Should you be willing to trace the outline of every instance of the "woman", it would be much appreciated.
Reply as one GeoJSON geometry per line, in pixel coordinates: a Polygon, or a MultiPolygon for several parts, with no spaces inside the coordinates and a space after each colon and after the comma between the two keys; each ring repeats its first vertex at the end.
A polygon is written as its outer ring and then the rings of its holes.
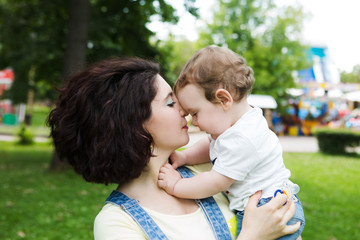
{"type": "MultiPolygon", "coordinates": [[[[100,62],[80,72],[67,81],[59,96],[55,109],[51,112],[48,121],[56,150],[60,157],[68,160],[77,173],[81,174],[86,181],[105,184],[112,183],[118,184],[117,190],[109,197],[107,202],[96,218],[94,226],[95,239],[146,239],[154,234],[163,236],[155,239],[215,239],[221,228],[220,222],[227,224],[224,234],[236,232],[233,213],[229,210],[227,201],[220,193],[215,197],[216,203],[211,205],[210,210],[220,209],[220,214],[208,215],[201,201],[182,199],[169,195],[157,185],[159,169],[165,164],[173,151],[187,143],[189,139],[185,117],[185,113],[177,103],[170,87],[159,74],[159,64],[137,58],[118,59],[114,58],[100,62]],[[121,197],[125,197],[125,204],[119,202],[121,197]],[[133,206],[137,206],[134,214],[130,212],[133,206]],[[209,216],[215,216],[215,221],[209,220],[209,216]],[[128,209],[126,203],[131,203],[128,209]]],[[[299,225],[285,226],[295,210],[293,204],[284,204],[287,199],[283,196],[277,197],[264,207],[255,208],[260,192],[252,197],[246,209],[242,232],[238,239],[271,239],[297,231],[299,225]]],[[[200,168],[191,168],[196,173],[200,168]]]]}

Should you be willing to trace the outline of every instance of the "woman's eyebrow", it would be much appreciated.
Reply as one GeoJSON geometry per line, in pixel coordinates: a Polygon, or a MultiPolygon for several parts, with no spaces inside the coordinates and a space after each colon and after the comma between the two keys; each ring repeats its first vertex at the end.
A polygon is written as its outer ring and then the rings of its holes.
{"type": "Polygon", "coordinates": [[[167,101],[169,97],[173,96],[173,92],[169,92],[164,99],[164,101],[167,101]]]}

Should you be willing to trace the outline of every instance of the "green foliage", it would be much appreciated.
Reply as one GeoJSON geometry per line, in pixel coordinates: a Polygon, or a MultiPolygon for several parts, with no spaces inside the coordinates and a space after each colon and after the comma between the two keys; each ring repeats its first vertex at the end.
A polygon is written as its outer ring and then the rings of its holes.
{"type": "Polygon", "coordinates": [[[34,144],[34,134],[28,129],[24,123],[23,122],[20,126],[20,129],[17,135],[19,136],[18,144],[23,145],[30,145],[34,144]]]}
{"type": "MultiPolygon", "coordinates": [[[[112,185],[106,186],[88,183],[71,171],[59,173],[49,173],[47,169],[49,160],[52,154],[52,146],[48,144],[38,144],[31,146],[22,146],[0,141],[0,174],[3,178],[0,183],[0,239],[8,240],[19,239],[44,239],[93,239],[93,222],[96,215],[100,210],[106,197],[116,186],[112,185]]],[[[360,160],[347,156],[335,156],[321,154],[299,153],[284,153],[285,164],[292,172],[291,180],[300,185],[299,196],[304,208],[306,221],[306,226],[302,235],[303,239],[338,239],[345,240],[360,239],[359,225],[360,221],[360,212],[357,206],[360,195],[360,160]]]]}
{"type": "MultiPolygon", "coordinates": [[[[31,77],[35,82],[36,99],[47,99],[54,100],[56,96],[53,87],[61,84],[64,59],[65,43],[67,29],[67,21],[69,16],[68,7],[68,1],[56,0],[51,1],[29,0],[18,0],[14,1],[0,1],[0,69],[7,67],[13,67],[16,79],[8,94],[15,103],[25,102],[31,77]]],[[[91,0],[91,16],[89,26],[89,37],[86,43],[87,49],[87,62],[89,63],[112,56],[136,56],[150,58],[156,58],[160,54],[156,47],[149,41],[154,34],[146,26],[156,15],[161,21],[175,23],[179,20],[175,9],[164,0],[139,1],[127,0],[116,1],[98,0],[91,0]]],[[[193,5],[194,0],[185,0],[185,7],[196,16],[197,10],[193,5]]]]}
{"type": "Polygon", "coordinates": [[[184,2],[184,6],[186,10],[187,11],[191,14],[196,17],[199,17],[199,9],[193,5],[196,3],[196,0],[185,0],[184,2]]]}
{"type": "Polygon", "coordinates": [[[60,79],[64,46],[65,32],[64,28],[67,15],[66,11],[67,5],[67,1],[57,0],[51,1],[29,0],[19,0],[15,1],[4,1],[0,2],[0,27],[1,31],[0,40],[0,56],[0,68],[11,67],[14,69],[15,77],[15,81],[10,91],[12,99],[15,103],[26,102],[27,92],[29,88],[29,77],[31,69],[35,70],[34,75],[34,79],[38,81],[45,79],[51,84],[57,79],[60,79]]]}
{"type": "Polygon", "coordinates": [[[341,72],[340,77],[341,82],[346,83],[360,83],[360,65],[356,65],[355,67],[354,65],[352,72],[348,72],[350,73],[343,71],[341,72]]]}
{"type": "Polygon", "coordinates": [[[179,19],[175,14],[175,9],[170,5],[161,0],[157,1],[116,1],[98,0],[92,2],[92,8],[90,26],[89,25],[88,58],[94,61],[111,56],[117,56],[121,55],[125,56],[134,55],[142,57],[154,57],[158,54],[157,49],[150,45],[149,38],[155,34],[149,30],[146,25],[150,20],[151,16],[158,14],[161,20],[175,23],[179,19]]]}
{"type": "Polygon", "coordinates": [[[285,89],[294,86],[293,72],[299,70],[306,68],[308,65],[305,54],[306,47],[299,42],[304,14],[302,8],[295,6],[284,8],[275,7],[273,0],[262,1],[258,0],[231,0],[227,1],[221,0],[215,13],[213,22],[208,24],[208,28],[203,31],[200,36],[199,44],[203,46],[214,44],[228,47],[239,54],[244,56],[249,66],[254,69],[256,81],[253,90],[254,94],[267,94],[273,96],[278,102],[285,97],[285,89]]]}
{"type": "Polygon", "coordinates": [[[162,67],[165,71],[165,76],[167,81],[172,85],[174,84],[182,69],[189,58],[196,52],[197,48],[196,43],[190,41],[184,38],[180,39],[176,39],[170,35],[168,39],[163,41],[158,41],[157,44],[159,50],[161,54],[157,60],[162,63],[162,67]]]}
{"type": "Polygon", "coordinates": [[[360,132],[354,131],[347,129],[330,129],[324,128],[326,129],[318,129],[314,132],[317,139],[320,151],[324,153],[333,154],[348,154],[347,147],[355,147],[360,146],[360,132]]]}

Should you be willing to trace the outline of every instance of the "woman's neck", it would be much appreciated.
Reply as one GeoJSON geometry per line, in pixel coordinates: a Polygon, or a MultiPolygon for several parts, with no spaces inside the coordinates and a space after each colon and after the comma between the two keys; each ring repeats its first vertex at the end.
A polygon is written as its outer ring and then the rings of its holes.
{"type": "Polygon", "coordinates": [[[154,153],[155,157],[151,158],[148,165],[139,177],[119,186],[117,190],[122,192],[131,198],[138,200],[142,206],[153,210],[159,212],[176,215],[187,214],[196,211],[198,207],[194,200],[186,199],[180,199],[168,194],[167,192],[162,189],[158,187],[157,181],[160,168],[167,162],[171,152],[166,154],[160,152],[155,150],[154,153]]]}
{"type": "Polygon", "coordinates": [[[167,163],[171,152],[166,153],[163,151],[159,151],[155,148],[153,153],[155,157],[151,157],[148,164],[143,171],[139,177],[131,180],[125,184],[119,185],[118,190],[124,193],[130,197],[138,199],[140,195],[146,195],[143,193],[148,192],[153,194],[157,192],[165,192],[160,188],[159,188],[157,183],[159,171],[162,166],[167,163]]]}

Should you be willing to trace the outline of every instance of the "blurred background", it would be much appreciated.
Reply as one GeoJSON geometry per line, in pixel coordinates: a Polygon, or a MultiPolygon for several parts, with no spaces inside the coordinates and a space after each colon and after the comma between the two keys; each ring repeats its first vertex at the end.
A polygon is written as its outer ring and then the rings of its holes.
{"type": "Polygon", "coordinates": [[[308,220],[302,239],[360,239],[360,205],[354,201],[359,197],[360,168],[359,164],[360,126],[360,33],[356,27],[360,21],[360,2],[356,0],[301,0],[123,0],[117,1],[95,0],[0,0],[0,179],[0,213],[0,239],[92,239],[92,221],[107,194],[113,186],[104,187],[86,183],[72,172],[64,161],[59,161],[48,137],[49,130],[45,125],[46,118],[54,104],[57,96],[56,88],[60,88],[69,75],[96,61],[113,56],[136,56],[156,60],[161,64],[163,77],[172,85],[186,62],[194,52],[208,45],[226,46],[244,57],[255,72],[256,81],[249,102],[262,108],[271,128],[281,139],[286,137],[307,139],[313,144],[319,144],[320,152],[304,153],[287,152],[283,155],[287,166],[292,170],[294,179],[300,186],[304,195],[300,194],[308,220]],[[53,231],[53,225],[63,227],[63,231],[53,231]],[[18,200],[26,198],[27,204],[18,200]],[[88,203],[85,207],[81,201],[88,203]]]}

